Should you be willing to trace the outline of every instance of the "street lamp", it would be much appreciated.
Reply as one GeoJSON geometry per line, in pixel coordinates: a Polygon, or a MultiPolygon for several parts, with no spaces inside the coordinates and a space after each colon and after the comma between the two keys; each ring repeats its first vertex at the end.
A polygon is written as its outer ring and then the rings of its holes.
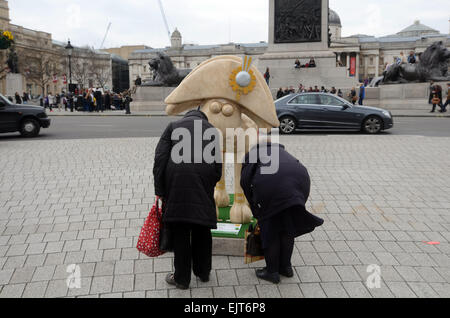
{"type": "Polygon", "coordinates": [[[71,60],[73,52],[73,48],[74,49],[70,42],[70,40],[68,40],[68,43],[66,47],[64,48],[68,51],[67,52],[69,59],[69,84],[68,93],[69,99],[68,97],[68,102],[70,105],[70,109],[72,113],[74,108],[73,101],[73,97],[71,93],[72,85],[72,67],[71,60]]]}
{"type": "Polygon", "coordinates": [[[71,44],[70,40],[69,39],[68,43],[65,48],[67,51],[67,52],[69,59],[69,91],[68,89],[69,93],[72,86],[72,69],[71,60],[73,52],[74,47],[71,44]]]}

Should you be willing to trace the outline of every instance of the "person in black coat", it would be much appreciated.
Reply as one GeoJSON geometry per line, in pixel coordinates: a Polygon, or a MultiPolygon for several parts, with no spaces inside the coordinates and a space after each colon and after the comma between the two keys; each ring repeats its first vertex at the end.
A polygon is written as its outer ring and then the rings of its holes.
{"type": "Polygon", "coordinates": [[[214,198],[214,188],[221,178],[222,174],[222,169],[219,132],[209,123],[206,115],[202,111],[194,110],[187,113],[184,118],[169,125],[163,134],[156,149],[153,173],[154,175],[155,194],[163,200],[163,222],[171,231],[175,257],[174,263],[175,273],[166,276],[166,282],[180,289],[189,289],[191,278],[191,263],[193,263],[193,272],[202,282],[207,282],[212,268],[212,240],[211,229],[217,229],[216,205],[214,198]],[[190,152],[181,163],[171,155],[173,148],[175,153],[185,155],[184,150],[179,150],[180,143],[186,144],[186,140],[172,141],[173,132],[182,132],[181,128],[190,132],[190,152]],[[212,143],[216,147],[209,153],[216,159],[211,163],[207,163],[202,155],[206,147],[212,143]],[[216,134],[212,141],[203,141],[203,133],[209,129],[214,129],[216,134]],[[201,130],[201,136],[194,135],[194,129],[197,125],[201,130]],[[195,147],[194,139],[201,140],[201,147],[195,147]]]}
{"type": "Polygon", "coordinates": [[[282,88],[280,88],[277,93],[277,97],[276,95],[277,99],[283,98],[282,97],[284,96],[284,92],[282,88]]]}
{"type": "Polygon", "coordinates": [[[256,271],[257,277],[278,284],[280,280],[280,276],[293,277],[293,271],[291,263],[291,259],[294,247],[295,238],[313,231],[317,227],[323,225],[324,221],[308,212],[305,205],[309,197],[310,191],[310,179],[307,169],[294,157],[288,153],[283,145],[267,143],[262,143],[253,147],[246,156],[244,160],[241,178],[241,185],[248,200],[254,216],[260,225],[262,242],[267,267],[256,271]],[[278,161],[278,170],[274,173],[264,170],[278,161]],[[261,164],[266,161],[261,159],[261,153],[272,158],[268,164],[261,164]],[[257,163],[249,162],[253,158],[258,158],[257,163]]]}

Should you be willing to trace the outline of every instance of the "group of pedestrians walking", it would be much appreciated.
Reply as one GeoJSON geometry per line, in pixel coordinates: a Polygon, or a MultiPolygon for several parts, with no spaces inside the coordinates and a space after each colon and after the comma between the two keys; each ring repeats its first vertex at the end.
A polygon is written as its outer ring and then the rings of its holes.
{"type": "MultiPolygon", "coordinates": [[[[335,95],[339,97],[344,98],[343,90],[333,87],[329,90],[323,86],[320,88],[317,86],[312,87],[312,86],[308,88],[300,84],[298,89],[296,91],[293,86],[288,87],[284,88],[279,88],[276,95],[276,99],[279,99],[291,94],[298,93],[329,93],[335,95]]],[[[366,85],[362,82],[359,87],[359,94],[357,91],[356,87],[353,87],[347,96],[349,101],[355,106],[358,101],[358,104],[362,106],[366,97],[366,85]]]]}
{"type": "Polygon", "coordinates": [[[429,112],[434,113],[436,110],[437,105],[441,108],[439,112],[443,113],[447,112],[447,106],[449,105],[450,101],[450,83],[447,84],[447,94],[446,101],[444,104],[443,99],[443,90],[441,86],[437,84],[431,82],[430,87],[430,91],[429,104],[432,104],[432,110],[429,112]]]}
{"type": "Polygon", "coordinates": [[[23,93],[22,97],[17,91],[15,94],[15,103],[18,104],[26,104],[28,103],[30,99],[30,95],[28,93],[24,92],[23,93]]]}
{"type": "Polygon", "coordinates": [[[130,108],[130,104],[132,101],[131,93],[128,91],[118,94],[107,91],[104,92],[100,89],[90,89],[86,90],[77,90],[73,93],[63,93],[54,95],[50,92],[40,100],[41,106],[48,108],[52,113],[54,108],[58,108],[59,111],[65,110],[66,111],[101,112],[115,110],[125,110],[127,114],[131,114],[130,108]]]}

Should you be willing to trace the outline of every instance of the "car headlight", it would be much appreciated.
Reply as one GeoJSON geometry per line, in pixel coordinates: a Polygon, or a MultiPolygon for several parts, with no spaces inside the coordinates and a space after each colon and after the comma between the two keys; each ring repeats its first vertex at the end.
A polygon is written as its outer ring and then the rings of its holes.
{"type": "Polygon", "coordinates": [[[388,111],[384,111],[382,112],[383,114],[384,115],[389,118],[393,117],[392,116],[390,112],[388,111]]]}

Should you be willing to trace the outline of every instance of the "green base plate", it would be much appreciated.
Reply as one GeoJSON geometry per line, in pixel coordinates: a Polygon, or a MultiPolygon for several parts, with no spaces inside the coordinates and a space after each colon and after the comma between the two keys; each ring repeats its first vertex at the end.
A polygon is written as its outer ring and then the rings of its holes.
{"type": "MultiPolygon", "coordinates": [[[[217,233],[213,233],[213,237],[224,238],[244,239],[246,230],[248,230],[249,226],[253,223],[253,224],[256,223],[256,219],[253,218],[251,223],[247,224],[243,224],[240,231],[237,235],[231,234],[217,233]]],[[[230,211],[232,206],[234,202],[234,194],[230,194],[230,205],[227,207],[223,208],[219,208],[219,217],[218,222],[221,223],[227,223],[231,224],[230,219],[230,211]]]]}

